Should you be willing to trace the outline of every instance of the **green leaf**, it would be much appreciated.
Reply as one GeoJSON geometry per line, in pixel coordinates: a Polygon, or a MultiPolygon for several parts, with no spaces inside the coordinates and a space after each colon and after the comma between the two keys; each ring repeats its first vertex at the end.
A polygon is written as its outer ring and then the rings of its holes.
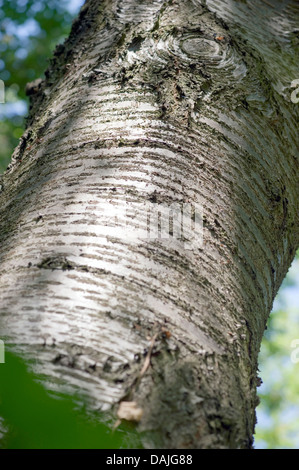
{"type": "Polygon", "coordinates": [[[5,364],[0,364],[0,415],[4,420],[4,425],[8,430],[0,443],[1,448],[16,449],[115,449],[124,448],[131,430],[118,429],[113,432],[107,425],[100,422],[101,415],[88,415],[84,409],[79,409],[75,399],[65,395],[50,395],[41,384],[37,381],[38,377],[28,371],[25,362],[10,352],[5,353],[5,364]]]}

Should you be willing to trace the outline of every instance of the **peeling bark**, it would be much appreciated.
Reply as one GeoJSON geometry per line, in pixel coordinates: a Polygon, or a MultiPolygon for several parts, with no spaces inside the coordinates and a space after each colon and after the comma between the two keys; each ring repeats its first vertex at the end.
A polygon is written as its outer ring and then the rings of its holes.
{"type": "Polygon", "coordinates": [[[251,448],[255,421],[258,350],[272,302],[298,248],[298,106],[290,101],[292,80],[298,78],[294,55],[298,52],[298,4],[293,1],[273,2],[254,1],[142,0],[86,1],[66,43],[57,47],[44,81],[35,86],[27,129],[1,182],[0,208],[0,319],[1,337],[35,361],[35,369],[46,376],[48,387],[85,392],[94,408],[116,411],[121,400],[135,401],[143,413],[137,429],[147,431],[144,446],[166,448],[251,448]],[[112,228],[107,208],[130,207],[132,229],[143,218],[143,204],[197,203],[204,208],[203,246],[186,250],[179,239],[128,240],[112,228]],[[151,361],[142,375],[146,357],[151,361]]]}

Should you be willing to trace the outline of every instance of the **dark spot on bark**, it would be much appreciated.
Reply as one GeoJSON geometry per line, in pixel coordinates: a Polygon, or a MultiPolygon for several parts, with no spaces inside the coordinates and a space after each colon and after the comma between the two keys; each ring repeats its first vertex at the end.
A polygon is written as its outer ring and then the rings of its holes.
{"type": "Polygon", "coordinates": [[[49,127],[53,119],[53,117],[52,117],[48,119],[43,126],[39,128],[37,134],[39,138],[40,136],[45,134],[45,133],[49,127]]]}
{"type": "Polygon", "coordinates": [[[67,260],[68,259],[63,256],[57,255],[58,256],[48,257],[43,260],[38,264],[37,263],[37,267],[41,269],[63,270],[69,270],[74,269],[74,267],[72,263],[67,260]]]}
{"type": "Polygon", "coordinates": [[[149,201],[153,203],[157,203],[157,195],[155,191],[150,195],[149,200],[149,201]]]}
{"type": "Polygon", "coordinates": [[[127,33],[122,33],[122,35],[121,35],[117,44],[117,47],[120,47],[124,45],[125,44],[126,34],[127,33]]]}
{"type": "Polygon", "coordinates": [[[62,44],[58,44],[55,49],[54,52],[54,56],[59,56],[64,52],[65,48],[66,47],[62,44]]]}
{"type": "Polygon", "coordinates": [[[103,371],[106,372],[110,372],[112,368],[111,363],[110,365],[109,360],[107,360],[103,366],[103,371]]]}
{"type": "Polygon", "coordinates": [[[141,358],[140,359],[140,354],[138,353],[134,355],[134,361],[138,363],[140,362],[141,358]]]}
{"type": "Polygon", "coordinates": [[[273,275],[275,272],[275,270],[273,266],[272,265],[271,263],[271,271],[273,275]]]}
{"type": "Polygon", "coordinates": [[[257,387],[260,387],[261,386],[263,382],[261,378],[257,376],[256,381],[257,387]]]}
{"type": "Polygon", "coordinates": [[[31,96],[39,92],[43,80],[40,77],[32,82],[27,83],[25,88],[25,92],[27,96],[31,96]]]}
{"type": "Polygon", "coordinates": [[[94,145],[95,150],[96,149],[101,148],[105,146],[105,141],[97,140],[94,145]]]}
{"type": "Polygon", "coordinates": [[[144,37],[143,39],[141,36],[138,36],[134,37],[131,43],[128,48],[129,51],[131,51],[135,52],[139,50],[140,50],[142,42],[144,41],[144,37]]]}
{"type": "Polygon", "coordinates": [[[181,87],[177,84],[176,87],[179,97],[180,100],[181,98],[181,100],[186,98],[186,96],[181,87]]]}
{"type": "Polygon", "coordinates": [[[68,357],[64,354],[58,353],[55,357],[52,362],[55,364],[61,363],[62,360],[68,357]]]}

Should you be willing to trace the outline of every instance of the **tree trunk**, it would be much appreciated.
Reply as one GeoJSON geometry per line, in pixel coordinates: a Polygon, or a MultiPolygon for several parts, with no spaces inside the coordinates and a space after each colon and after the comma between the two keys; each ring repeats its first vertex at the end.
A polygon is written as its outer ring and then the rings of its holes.
{"type": "Polygon", "coordinates": [[[298,50],[298,4],[294,1],[274,1],[158,0],[87,0],[65,44],[57,47],[44,81],[28,88],[32,103],[27,129],[3,178],[0,196],[1,338],[36,361],[34,368],[44,374],[52,387],[84,391],[93,406],[116,412],[121,401],[134,401],[142,412],[137,418],[139,431],[147,431],[144,446],[156,448],[251,448],[255,423],[257,354],[272,302],[298,247],[298,156],[297,137],[298,105],[291,101],[291,82],[296,79],[295,54],[298,50]],[[145,220],[146,209],[158,206],[203,208],[203,245],[194,237],[187,249],[179,236],[126,238],[127,231],[115,224],[114,210],[134,229],[145,220]]]}

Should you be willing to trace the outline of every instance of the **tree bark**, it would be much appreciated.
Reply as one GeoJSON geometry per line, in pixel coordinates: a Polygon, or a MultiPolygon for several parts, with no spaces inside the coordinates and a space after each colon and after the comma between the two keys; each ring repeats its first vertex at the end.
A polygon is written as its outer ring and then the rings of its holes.
{"type": "Polygon", "coordinates": [[[44,81],[31,90],[32,103],[27,128],[3,177],[0,197],[1,337],[34,361],[34,369],[45,374],[47,387],[85,392],[93,407],[116,412],[121,401],[135,401],[143,413],[137,428],[145,432],[144,446],[156,448],[252,448],[255,419],[258,351],[272,302],[298,248],[298,105],[291,102],[291,82],[298,78],[294,56],[298,51],[298,5],[295,1],[265,2],[174,0],[87,0],[65,44],[57,47],[44,81]],[[195,204],[203,207],[203,246],[194,243],[187,251],[179,238],[129,239],[114,230],[109,211],[121,207],[120,218],[129,207],[133,230],[144,215],[143,208],[156,204],[195,204]]]}

